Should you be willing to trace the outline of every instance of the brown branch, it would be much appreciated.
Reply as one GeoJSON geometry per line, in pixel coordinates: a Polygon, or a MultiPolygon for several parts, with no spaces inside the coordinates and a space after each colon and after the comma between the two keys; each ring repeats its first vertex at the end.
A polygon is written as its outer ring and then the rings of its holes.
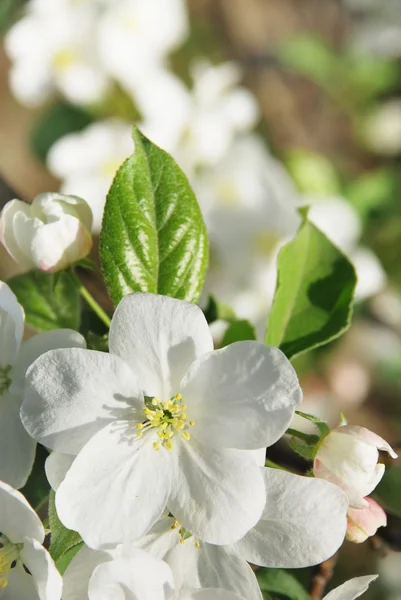
{"type": "Polygon", "coordinates": [[[310,592],[311,600],[322,600],[324,592],[326,586],[333,576],[334,570],[337,560],[338,555],[336,554],[332,556],[332,557],[318,565],[315,569],[313,577],[311,583],[310,588],[310,592]]]}

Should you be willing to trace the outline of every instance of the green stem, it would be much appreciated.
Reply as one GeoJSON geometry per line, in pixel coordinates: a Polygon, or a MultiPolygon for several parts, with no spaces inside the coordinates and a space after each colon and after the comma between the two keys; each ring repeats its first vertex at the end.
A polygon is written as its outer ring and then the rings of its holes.
{"type": "Polygon", "coordinates": [[[291,428],[288,428],[285,433],[292,436],[302,440],[303,441],[308,445],[312,445],[316,444],[319,440],[319,436],[311,434],[307,434],[296,430],[291,428]]]}
{"type": "Polygon", "coordinates": [[[265,467],[269,467],[275,469],[282,470],[286,470],[285,468],[272,461],[271,460],[266,458],[265,463],[265,467]]]}
{"type": "Polygon", "coordinates": [[[109,328],[111,323],[109,316],[107,314],[97,302],[90,293],[87,289],[81,282],[76,275],[72,269],[69,272],[70,277],[74,285],[84,299],[87,303],[97,315],[104,324],[109,328]]]}

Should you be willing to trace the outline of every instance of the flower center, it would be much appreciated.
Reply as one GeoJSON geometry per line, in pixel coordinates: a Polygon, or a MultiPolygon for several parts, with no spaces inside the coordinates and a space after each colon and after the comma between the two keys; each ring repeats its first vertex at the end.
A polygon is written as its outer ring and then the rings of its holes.
{"type": "Polygon", "coordinates": [[[8,389],[11,383],[11,378],[10,374],[12,367],[11,365],[4,365],[0,364],[0,396],[2,396],[4,392],[6,392],[8,389]]]}
{"type": "MultiPolygon", "coordinates": [[[[180,535],[180,539],[179,542],[182,546],[184,544],[186,540],[192,537],[192,533],[191,533],[183,527],[181,526],[180,525],[179,521],[175,520],[173,516],[174,521],[170,528],[172,530],[176,530],[179,526],[178,534],[180,535]]],[[[200,544],[198,540],[194,540],[194,544],[196,548],[200,548],[200,544]]]]}
{"type": "Polygon", "coordinates": [[[23,547],[23,544],[13,544],[4,534],[0,534],[0,589],[6,588],[8,584],[9,573],[11,569],[15,568],[19,559],[19,554],[23,547]]]}
{"type": "Polygon", "coordinates": [[[53,67],[56,71],[60,72],[70,67],[75,63],[76,63],[78,59],[77,52],[73,49],[68,48],[64,48],[59,50],[54,54],[52,62],[53,63],[53,67]]]}
{"type": "Polygon", "coordinates": [[[190,433],[187,431],[189,427],[194,425],[194,421],[188,420],[185,411],[187,406],[182,403],[182,398],[181,394],[177,394],[167,401],[163,402],[158,397],[145,397],[145,407],[144,412],[147,420],[137,425],[137,437],[142,437],[144,432],[155,427],[159,440],[153,443],[154,450],[159,450],[161,446],[168,450],[174,449],[173,441],[174,435],[178,432],[183,440],[190,440],[190,433]]]}

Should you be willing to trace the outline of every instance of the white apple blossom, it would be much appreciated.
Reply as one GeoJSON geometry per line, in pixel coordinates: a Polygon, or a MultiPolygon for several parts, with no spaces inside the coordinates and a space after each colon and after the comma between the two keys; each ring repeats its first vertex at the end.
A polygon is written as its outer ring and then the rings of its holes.
{"type": "Polygon", "coordinates": [[[71,102],[84,105],[97,103],[105,97],[109,87],[109,78],[99,59],[97,46],[95,42],[99,5],[93,2],[77,3],[56,1],[52,2],[41,1],[27,4],[27,13],[10,29],[5,38],[5,49],[12,63],[10,74],[10,83],[12,91],[20,102],[28,106],[38,106],[58,91],[71,102]]]}
{"type": "Polygon", "coordinates": [[[134,150],[134,145],[131,133],[132,126],[128,123],[118,119],[106,119],[108,120],[97,121],[80,132],[68,134],[59,139],[51,148],[47,157],[47,165],[51,173],[62,180],[60,192],[64,194],[82,194],[91,208],[93,216],[93,224],[92,228],[94,233],[100,233],[103,212],[107,194],[116,172],[122,163],[134,150]]]}
{"type": "Polygon", "coordinates": [[[162,66],[167,55],[183,44],[189,33],[187,12],[185,0],[119,0],[110,4],[100,17],[98,27],[98,49],[100,61],[109,74],[129,90],[135,82],[140,84],[152,75],[153,70],[162,66]]]}
{"type": "Polygon", "coordinates": [[[28,367],[40,355],[50,349],[76,346],[85,347],[85,341],[79,334],[71,330],[63,329],[46,332],[38,334],[21,344],[24,327],[24,312],[10,288],[4,283],[0,281],[0,454],[2,458],[0,465],[0,479],[16,488],[20,488],[24,486],[32,469],[35,455],[36,443],[29,435],[22,424],[20,416],[20,409],[23,399],[25,383],[25,374],[28,367]]]}
{"type": "MultiPolygon", "coordinates": [[[[207,588],[222,588],[236,592],[248,600],[261,600],[262,596],[254,573],[247,561],[261,566],[295,568],[313,565],[330,557],[343,542],[346,526],[346,514],[348,503],[346,496],[338,487],[323,481],[266,468],[263,469],[266,485],[266,505],[261,520],[241,541],[233,546],[218,546],[195,540],[182,530],[173,517],[165,516],[143,537],[136,544],[157,558],[162,559],[171,567],[176,585],[180,589],[207,588]]],[[[74,590],[76,595],[71,597],[78,600],[87,588],[90,576],[96,564],[112,559],[116,551],[98,551],[83,547],[76,555],[66,573],[64,591],[66,595],[65,600],[70,599],[70,591],[74,590]]],[[[64,456],[54,452],[52,464],[47,471],[54,483],[54,472],[66,471],[68,467],[64,456]]]]}
{"type": "Polygon", "coordinates": [[[378,575],[368,575],[351,579],[333,590],[322,599],[325,600],[354,600],[362,595],[368,588],[371,582],[377,579],[378,575]]]}
{"type": "Polygon", "coordinates": [[[0,240],[10,255],[22,269],[27,270],[35,267],[46,272],[54,272],[64,269],[87,256],[92,246],[91,228],[92,222],[92,213],[87,203],[81,198],[74,196],[55,193],[44,193],[36,196],[31,205],[16,199],[7,202],[0,214],[0,240]]]}
{"type": "Polygon", "coordinates": [[[365,508],[351,508],[348,510],[347,519],[348,523],[346,536],[348,540],[357,543],[362,543],[369,537],[374,535],[379,527],[385,527],[387,524],[387,516],[385,512],[377,502],[368,496],[365,500],[369,505],[365,508]]]}
{"type": "Polygon", "coordinates": [[[155,600],[247,600],[248,596],[241,597],[239,594],[222,588],[182,590],[178,587],[171,569],[166,563],[131,545],[120,545],[115,550],[105,551],[92,551],[84,547],[75,556],[68,567],[64,575],[63,600],[118,600],[122,598],[134,597],[138,600],[150,599],[155,600]]]}
{"type": "Polygon", "coordinates": [[[118,306],[112,320],[109,340],[110,354],[77,349],[50,351],[29,369],[22,415],[24,425],[33,437],[52,449],[76,457],[56,494],[57,512],[66,526],[80,533],[87,544],[93,548],[140,539],[167,509],[196,537],[211,543],[231,543],[241,538],[260,518],[265,502],[265,483],[258,465],[263,464],[265,447],[277,441],[287,427],[302,396],[295,371],[280,350],[254,342],[239,342],[214,352],[211,334],[203,314],[197,306],[167,297],[138,293],[124,297],[118,306]]]}
{"type": "Polygon", "coordinates": [[[22,494],[15,490],[7,484],[0,481],[0,595],[3,600],[61,600],[62,580],[50,555],[42,545],[45,537],[45,533],[42,523],[22,494]]]}
{"type": "Polygon", "coordinates": [[[377,462],[379,457],[378,449],[388,452],[393,459],[398,456],[384,439],[367,429],[362,427],[349,425],[341,425],[329,433],[321,442],[314,459],[313,470],[315,477],[323,478],[334,483],[340,487],[347,493],[351,507],[360,509],[370,506],[365,498],[373,491],[384,475],[385,465],[377,462]]]}

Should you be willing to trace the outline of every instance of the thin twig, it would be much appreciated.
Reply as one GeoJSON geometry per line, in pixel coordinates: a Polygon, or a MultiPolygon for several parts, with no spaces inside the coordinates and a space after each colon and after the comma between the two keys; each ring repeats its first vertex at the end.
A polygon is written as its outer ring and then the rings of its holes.
{"type": "Polygon", "coordinates": [[[337,560],[338,555],[336,554],[327,560],[321,563],[316,567],[311,583],[310,588],[310,592],[311,600],[322,600],[325,589],[326,586],[333,576],[334,570],[337,560]]]}

